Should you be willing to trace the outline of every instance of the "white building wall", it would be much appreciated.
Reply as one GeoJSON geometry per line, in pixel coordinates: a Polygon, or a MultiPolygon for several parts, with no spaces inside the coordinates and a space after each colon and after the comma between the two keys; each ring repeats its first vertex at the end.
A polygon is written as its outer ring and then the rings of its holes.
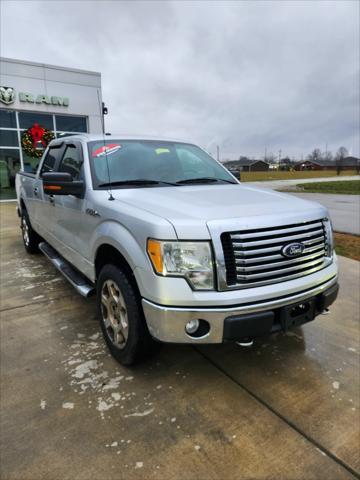
{"type": "Polygon", "coordinates": [[[0,94],[0,200],[14,198],[16,193],[14,187],[16,172],[20,169],[30,172],[36,170],[39,161],[37,155],[29,157],[22,147],[21,140],[24,131],[37,123],[53,131],[56,136],[64,133],[81,132],[102,133],[102,106],[101,73],[11,59],[0,57],[0,87],[11,87],[15,92],[15,100],[10,103],[6,103],[6,97],[0,94]],[[20,93],[30,95],[33,101],[21,101],[20,93]],[[53,102],[51,97],[66,98],[67,101],[53,102]],[[39,94],[41,97],[36,101],[39,94]]]}
{"type": "Polygon", "coordinates": [[[14,88],[16,92],[15,102],[6,106],[1,103],[1,108],[29,111],[34,111],[66,115],[84,115],[88,117],[89,133],[102,133],[102,122],[101,105],[102,101],[101,84],[101,73],[74,69],[69,69],[61,67],[43,64],[10,59],[0,57],[0,85],[14,88]],[[69,98],[69,106],[51,105],[23,102],[19,101],[19,92],[32,93],[35,97],[39,94],[43,95],[65,97],[69,98]]]}

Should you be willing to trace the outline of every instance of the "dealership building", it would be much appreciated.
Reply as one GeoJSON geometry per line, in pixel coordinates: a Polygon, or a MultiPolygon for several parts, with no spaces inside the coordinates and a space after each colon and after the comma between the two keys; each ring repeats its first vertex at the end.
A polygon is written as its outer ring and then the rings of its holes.
{"type": "Polygon", "coordinates": [[[16,172],[20,169],[30,172],[34,171],[39,161],[39,156],[46,145],[46,140],[52,137],[58,137],[64,134],[85,132],[92,133],[101,133],[103,129],[101,79],[101,73],[17,60],[0,57],[0,200],[15,198],[14,184],[16,172]]]}

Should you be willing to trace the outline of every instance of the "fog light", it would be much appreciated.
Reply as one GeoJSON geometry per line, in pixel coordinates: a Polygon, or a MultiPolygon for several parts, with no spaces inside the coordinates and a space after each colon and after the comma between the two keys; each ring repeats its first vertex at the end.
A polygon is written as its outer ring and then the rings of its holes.
{"type": "Polygon", "coordinates": [[[186,332],[191,335],[192,334],[193,334],[198,330],[200,323],[198,319],[193,319],[188,322],[185,327],[186,332]]]}

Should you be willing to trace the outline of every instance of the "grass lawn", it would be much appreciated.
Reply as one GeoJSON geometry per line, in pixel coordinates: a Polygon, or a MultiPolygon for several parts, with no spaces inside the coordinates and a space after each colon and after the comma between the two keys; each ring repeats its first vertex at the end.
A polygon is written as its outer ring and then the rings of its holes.
{"type": "Polygon", "coordinates": [[[336,253],[340,255],[360,261],[360,236],[350,234],[340,233],[334,232],[335,247],[336,253]]]}
{"type": "Polygon", "coordinates": [[[296,185],[296,190],[305,192],[314,193],[340,194],[360,194],[360,180],[352,180],[350,181],[322,182],[318,182],[308,183],[296,185]]]}
{"type": "MultiPolygon", "coordinates": [[[[336,177],[337,175],[335,170],[320,170],[318,171],[281,171],[247,172],[241,172],[241,181],[247,182],[250,181],[259,181],[276,180],[299,179],[313,178],[330,177],[336,177]]],[[[353,175],[357,174],[355,170],[346,170],[341,172],[341,176],[353,175]]]]}

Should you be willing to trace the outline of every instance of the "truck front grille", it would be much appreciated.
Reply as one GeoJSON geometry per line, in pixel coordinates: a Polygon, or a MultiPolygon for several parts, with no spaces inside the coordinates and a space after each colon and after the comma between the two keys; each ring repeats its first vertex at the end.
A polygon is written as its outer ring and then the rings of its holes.
{"type": "Polygon", "coordinates": [[[221,237],[224,255],[226,271],[226,279],[228,287],[243,288],[285,281],[312,273],[325,267],[327,248],[326,233],[322,219],[304,223],[223,233],[221,237]],[[301,255],[293,258],[287,258],[282,253],[283,248],[292,243],[302,243],[305,247],[301,255]]]}

